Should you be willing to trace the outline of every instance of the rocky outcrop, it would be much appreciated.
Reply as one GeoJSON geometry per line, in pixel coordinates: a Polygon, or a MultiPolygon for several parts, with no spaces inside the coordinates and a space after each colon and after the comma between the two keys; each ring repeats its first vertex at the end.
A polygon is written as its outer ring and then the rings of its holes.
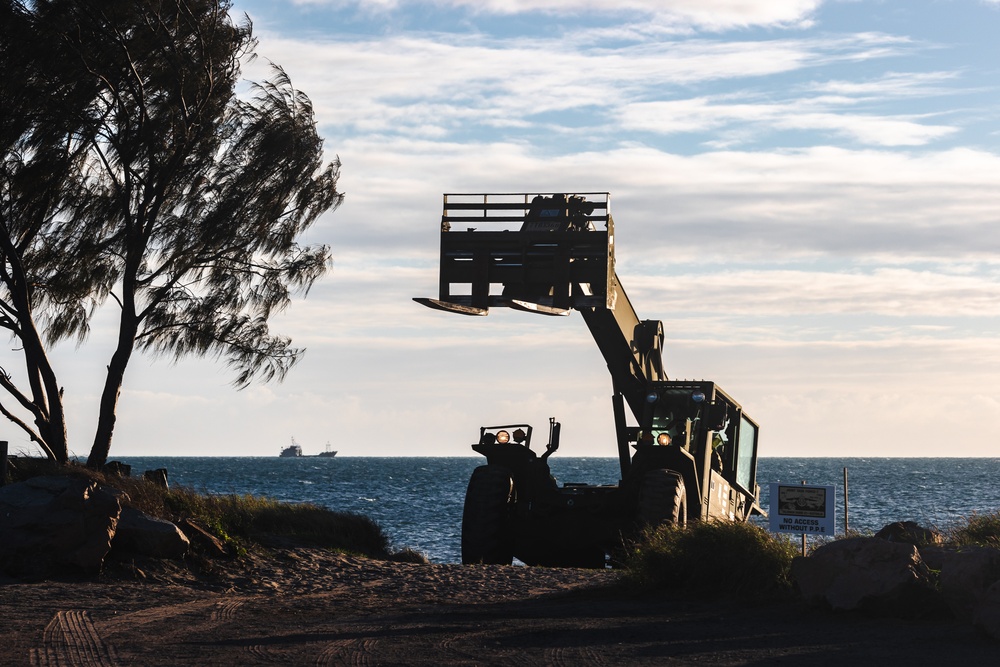
{"type": "Polygon", "coordinates": [[[861,537],[838,540],[819,547],[809,557],[797,558],[792,563],[791,576],[803,599],[810,604],[821,605],[837,610],[860,610],[901,617],[929,616],[944,614],[971,623],[996,639],[1000,639],[1000,549],[976,546],[938,546],[939,541],[933,537],[936,533],[907,522],[889,525],[873,537],[861,537]]]}
{"type": "MultiPolygon", "coordinates": [[[[140,556],[175,559],[183,558],[191,548],[189,538],[173,523],[148,516],[122,504],[128,501],[127,494],[84,477],[64,476],[40,476],[21,482],[0,487],[0,576],[31,578],[75,573],[90,574],[98,572],[108,556],[140,556]]],[[[226,552],[219,541],[211,544],[212,536],[206,532],[199,539],[207,544],[206,552],[214,555],[226,552]]]]}
{"type": "Polygon", "coordinates": [[[1000,550],[977,546],[951,548],[925,548],[920,551],[926,562],[938,571],[939,587],[942,596],[956,618],[968,621],[973,619],[988,589],[1000,579],[1000,550]]]}
{"type": "Polygon", "coordinates": [[[135,509],[126,507],[122,511],[115,535],[111,545],[116,555],[126,552],[133,554],[158,558],[176,559],[183,558],[189,550],[190,542],[174,523],[149,516],[135,509]]]}
{"type": "Polygon", "coordinates": [[[43,576],[53,570],[71,570],[89,573],[98,572],[108,554],[122,508],[117,497],[99,487],[97,483],[84,478],[57,476],[46,476],[0,487],[0,571],[13,576],[43,576]]]}
{"type": "Polygon", "coordinates": [[[932,580],[928,569],[913,545],[872,538],[859,537],[835,541],[819,547],[810,556],[795,558],[792,564],[791,576],[804,600],[812,604],[825,604],[835,610],[856,610],[861,609],[888,614],[912,615],[917,608],[924,608],[932,595],[932,580]]]}

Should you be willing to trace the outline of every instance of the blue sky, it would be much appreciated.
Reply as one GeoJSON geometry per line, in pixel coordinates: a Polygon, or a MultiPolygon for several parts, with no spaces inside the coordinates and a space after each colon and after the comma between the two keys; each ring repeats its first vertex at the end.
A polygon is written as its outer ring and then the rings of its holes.
{"type": "MultiPolygon", "coordinates": [[[[418,307],[411,296],[436,296],[438,224],[442,192],[611,192],[619,274],[641,318],[664,320],[668,375],[717,380],[761,423],[763,456],[995,456],[1000,438],[1000,102],[1000,65],[994,38],[1000,23],[1000,1],[954,0],[893,2],[816,0],[488,0],[341,2],[236,1],[254,22],[259,56],[243,73],[257,81],[277,62],[313,101],[328,155],[341,157],[345,203],[311,230],[308,240],[332,245],[335,270],[274,324],[310,351],[285,382],[234,392],[224,369],[207,361],[135,361],[127,377],[113,454],[272,455],[292,437],[316,453],[328,440],[344,455],[468,455],[481,424],[518,421],[542,427],[551,415],[563,422],[563,455],[614,456],[609,375],[579,315],[556,319],[495,310],[486,319],[451,316],[418,307]]],[[[99,326],[83,350],[61,350],[71,385],[71,436],[85,453],[98,389],[92,378],[107,360],[99,326]]]]}

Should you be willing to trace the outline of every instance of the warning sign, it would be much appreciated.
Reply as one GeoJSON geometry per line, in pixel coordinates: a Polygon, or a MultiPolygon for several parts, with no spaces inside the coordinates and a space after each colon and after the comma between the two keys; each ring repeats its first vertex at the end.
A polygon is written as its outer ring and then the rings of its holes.
{"type": "Polygon", "coordinates": [[[835,487],[829,486],[790,485],[774,483],[770,485],[770,506],[769,510],[770,528],[771,532],[789,532],[805,534],[817,534],[833,536],[835,531],[835,487]]]}

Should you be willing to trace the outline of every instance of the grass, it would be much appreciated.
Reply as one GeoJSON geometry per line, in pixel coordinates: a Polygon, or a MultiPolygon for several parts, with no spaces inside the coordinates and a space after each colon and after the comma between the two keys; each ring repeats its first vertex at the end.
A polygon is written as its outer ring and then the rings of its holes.
{"type": "MultiPolygon", "coordinates": [[[[792,559],[800,553],[800,545],[784,535],[773,535],[758,525],[721,522],[696,522],[683,529],[669,526],[647,531],[631,547],[625,559],[625,583],[643,591],[667,591],[685,594],[747,600],[773,599],[791,594],[793,589],[788,576],[792,559]]],[[[942,547],[949,548],[972,546],[1000,548],[1000,511],[968,516],[944,534],[942,547]]],[[[855,532],[847,537],[871,536],[855,532]]]]}
{"type": "Polygon", "coordinates": [[[336,512],[311,504],[293,504],[247,495],[211,495],[201,494],[185,489],[165,491],[162,500],[166,515],[174,520],[184,517],[197,520],[222,539],[231,542],[244,542],[271,544],[278,542],[291,542],[297,545],[319,547],[369,556],[384,557],[389,555],[388,539],[379,525],[369,518],[359,514],[336,512]]]}
{"type": "Polygon", "coordinates": [[[986,514],[974,514],[964,519],[960,524],[948,531],[945,537],[946,543],[956,546],[980,546],[996,548],[1000,548],[1000,511],[986,514]]]}
{"type": "Polygon", "coordinates": [[[647,531],[632,547],[626,559],[625,583],[647,591],[666,591],[743,600],[775,599],[788,595],[792,589],[788,574],[792,558],[798,554],[798,548],[786,537],[773,535],[753,523],[707,522],[693,523],[684,528],[666,526],[647,531]]]}
{"type": "Polygon", "coordinates": [[[176,522],[182,519],[192,519],[223,541],[232,553],[243,554],[254,547],[287,546],[319,547],[356,555],[414,561],[422,559],[415,552],[405,549],[395,554],[391,552],[388,538],[381,527],[370,518],[359,514],[335,511],[306,503],[289,503],[248,495],[217,495],[201,493],[182,487],[165,488],[142,478],[109,476],[77,464],[58,466],[43,459],[16,458],[12,460],[11,481],[20,481],[34,476],[55,474],[84,477],[124,492],[123,505],[132,507],[150,516],[176,522]]]}

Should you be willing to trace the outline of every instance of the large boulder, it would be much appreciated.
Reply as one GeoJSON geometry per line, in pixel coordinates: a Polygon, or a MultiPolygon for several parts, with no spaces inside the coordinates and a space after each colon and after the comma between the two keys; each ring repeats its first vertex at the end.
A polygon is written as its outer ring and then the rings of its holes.
{"type": "Polygon", "coordinates": [[[968,546],[955,549],[927,548],[919,550],[927,563],[939,571],[939,584],[941,593],[952,612],[957,618],[967,621],[973,620],[988,589],[1000,580],[1000,550],[993,548],[977,546],[968,546]]]}
{"type": "Polygon", "coordinates": [[[874,537],[892,542],[898,542],[919,547],[942,545],[943,537],[941,533],[935,529],[923,527],[913,521],[903,521],[889,524],[885,526],[876,533],[874,537]]]}
{"type": "Polygon", "coordinates": [[[980,597],[973,620],[974,625],[994,639],[1000,639],[1000,582],[995,582],[980,597]]]}
{"type": "Polygon", "coordinates": [[[112,545],[114,551],[117,556],[122,552],[157,558],[180,559],[186,555],[190,546],[190,541],[176,525],[168,521],[149,516],[133,508],[125,507],[122,511],[112,545]]]}
{"type": "Polygon", "coordinates": [[[792,563],[791,576],[804,600],[811,604],[824,604],[836,610],[864,610],[893,615],[923,615],[933,609],[935,600],[929,571],[914,545],[866,537],[858,537],[831,542],[816,549],[810,556],[795,558],[792,563]]]}
{"type": "Polygon", "coordinates": [[[0,571],[12,576],[45,576],[62,574],[67,570],[93,573],[98,572],[109,550],[122,508],[117,497],[98,486],[96,482],[80,477],[44,476],[0,487],[0,571]]]}

